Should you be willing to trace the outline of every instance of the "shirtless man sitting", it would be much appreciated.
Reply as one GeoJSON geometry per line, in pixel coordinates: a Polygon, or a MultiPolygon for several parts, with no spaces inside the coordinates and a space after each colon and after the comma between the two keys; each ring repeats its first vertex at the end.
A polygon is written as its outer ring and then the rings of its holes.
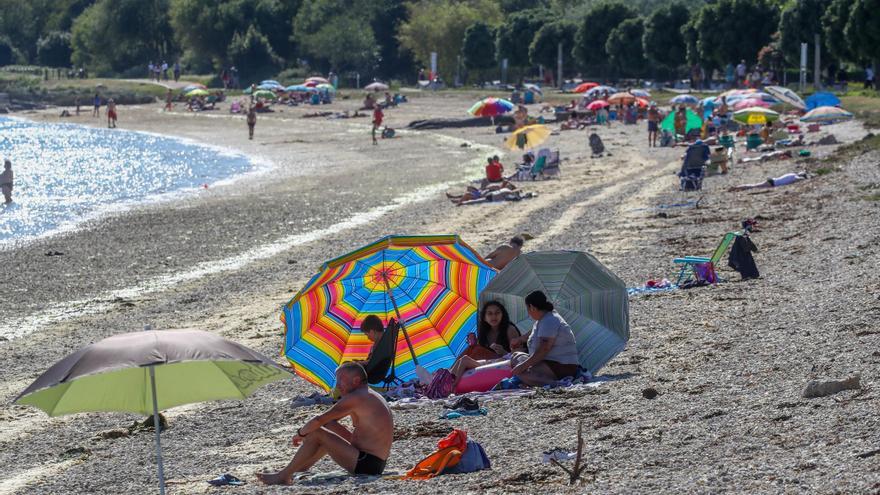
{"type": "Polygon", "coordinates": [[[490,265],[499,270],[503,269],[508,264],[517,257],[518,257],[521,252],[522,247],[524,243],[524,239],[519,236],[515,236],[509,241],[509,245],[504,245],[500,246],[490,253],[486,258],[490,265]]]}
{"type": "Polygon", "coordinates": [[[352,474],[378,475],[383,472],[391,450],[394,429],[392,414],[385,400],[377,393],[368,387],[366,372],[360,364],[347,361],[336,370],[336,385],[343,397],[326,412],[310,420],[298,430],[292,441],[292,445],[299,448],[289,465],[277,473],[257,473],[258,479],[267,484],[292,484],[292,475],[309,469],[327,454],[332,460],[352,474]],[[353,431],[340,424],[338,420],[351,416],[353,431]]]}

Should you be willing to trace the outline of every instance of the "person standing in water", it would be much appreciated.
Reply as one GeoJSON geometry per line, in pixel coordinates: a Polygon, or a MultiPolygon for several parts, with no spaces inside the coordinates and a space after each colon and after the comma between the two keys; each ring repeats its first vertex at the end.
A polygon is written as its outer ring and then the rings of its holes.
{"type": "Polygon", "coordinates": [[[4,198],[4,203],[8,205],[12,203],[12,193],[14,176],[13,175],[12,164],[10,160],[6,159],[4,163],[4,168],[3,172],[0,172],[0,189],[4,198]]]}
{"type": "Polygon", "coordinates": [[[116,104],[114,99],[110,98],[107,103],[107,108],[108,128],[116,128],[117,118],[116,104]]]}
{"type": "Polygon", "coordinates": [[[249,108],[247,116],[247,124],[249,131],[249,140],[253,140],[254,130],[257,119],[255,107],[252,104],[249,108]]]}

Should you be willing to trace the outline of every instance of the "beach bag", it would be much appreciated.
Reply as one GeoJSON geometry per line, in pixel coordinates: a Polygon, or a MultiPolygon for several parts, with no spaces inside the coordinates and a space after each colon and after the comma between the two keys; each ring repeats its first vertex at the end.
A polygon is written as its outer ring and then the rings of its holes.
{"type": "Polygon", "coordinates": [[[431,399],[439,399],[448,397],[452,393],[455,380],[455,376],[448,370],[442,367],[435,372],[426,392],[427,397],[431,399]]]}
{"type": "Polygon", "coordinates": [[[410,470],[404,476],[405,479],[429,479],[441,474],[447,469],[451,469],[459,463],[467,446],[467,433],[461,430],[454,429],[452,433],[438,442],[438,450],[432,453],[420,461],[410,470]]]}
{"type": "Polygon", "coordinates": [[[477,442],[473,440],[467,440],[466,448],[458,463],[451,467],[445,468],[441,474],[457,474],[468,473],[486,469],[491,469],[491,463],[482,446],[477,442]]]}

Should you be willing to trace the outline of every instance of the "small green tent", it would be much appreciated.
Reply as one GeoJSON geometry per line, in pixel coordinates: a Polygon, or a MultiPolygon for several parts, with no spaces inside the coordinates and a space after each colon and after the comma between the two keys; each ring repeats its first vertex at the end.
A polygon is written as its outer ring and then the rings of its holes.
{"type": "MultiPolygon", "coordinates": [[[[686,133],[693,129],[700,129],[702,126],[702,121],[697,114],[690,109],[686,109],[686,133]]],[[[661,129],[666,130],[673,134],[675,133],[674,122],[675,112],[670,112],[661,124],[661,129]]]]}

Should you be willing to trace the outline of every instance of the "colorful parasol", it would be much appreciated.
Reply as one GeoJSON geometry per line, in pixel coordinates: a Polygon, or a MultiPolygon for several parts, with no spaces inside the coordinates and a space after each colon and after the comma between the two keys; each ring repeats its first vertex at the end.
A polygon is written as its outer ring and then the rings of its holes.
{"type": "Polygon", "coordinates": [[[629,93],[637,97],[649,99],[651,95],[649,91],[641,89],[630,89],[629,93]]]}
{"type": "Polygon", "coordinates": [[[601,100],[596,100],[588,104],[586,108],[591,111],[597,111],[602,108],[608,107],[610,105],[607,101],[601,100]]]}
{"type": "Polygon", "coordinates": [[[573,91],[575,93],[584,93],[600,85],[595,82],[584,82],[576,87],[573,91]]]}
{"type": "Polygon", "coordinates": [[[312,92],[317,91],[317,89],[303,85],[292,85],[285,88],[285,91],[292,92],[312,92]]]}
{"type": "Polygon", "coordinates": [[[468,111],[469,114],[479,117],[494,117],[513,110],[514,104],[507,100],[493,97],[489,97],[475,103],[468,111]]]}
{"type": "MultiPolygon", "coordinates": [[[[685,110],[686,117],[685,134],[693,129],[700,129],[702,126],[702,119],[694,112],[689,108],[685,110]]],[[[675,134],[675,112],[670,112],[661,123],[661,129],[669,131],[671,133],[675,134]]]]}
{"type": "Polygon", "coordinates": [[[609,86],[595,86],[584,93],[584,96],[590,98],[598,98],[606,93],[610,95],[618,92],[617,88],[609,86]]]}
{"type": "Polygon", "coordinates": [[[313,76],[308,78],[303,82],[306,83],[313,83],[314,85],[321,84],[328,84],[331,82],[325,78],[317,76],[313,76]]]}
{"type": "Polygon", "coordinates": [[[607,101],[612,104],[627,104],[631,103],[635,101],[636,97],[629,93],[623,92],[618,92],[610,96],[607,101]]]}
{"type": "Polygon", "coordinates": [[[687,94],[683,94],[675,97],[668,101],[670,104],[679,105],[697,105],[701,102],[697,97],[687,94]]]}
{"type": "Polygon", "coordinates": [[[210,94],[207,90],[199,88],[196,88],[191,90],[184,95],[188,97],[206,96],[210,94]]]}
{"type": "Polygon", "coordinates": [[[746,99],[737,100],[733,105],[734,110],[739,110],[747,108],[756,107],[768,108],[772,105],[762,100],[757,98],[744,98],[746,99]]]}
{"type": "Polygon", "coordinates": [[[513,150],[521,150],[533,148],[545,142],[551,133],[550,129],[543,125],[536,124],[523,127],[513,132],[511,136],[506,141],[506,145],[513,150]]]}
{"type": "Polygon", "coordinates": [[[477,304],[479,294],[496,273],[482,258],[456,235],[389,236],[355,251],[327,262],[300,292],[283,307],[282,317],[286,330],[283,352],[292,364],[295,372],[310,382],[327,390],[334,386],[336,366],[345,361],[365,359],[371,345],[360,329],[361,322],[368,315],[377,315],[386,325],[391,318],[399,319],[403,328],[396,347],[395,374],[403,382],[415,377],[417,364],[430,371],[451,366],[459,353],[467,347],[466,335],[477,329],[477,304]]]}
{"type": "Polygon", "coordinates": [[[800,120],[804,122],[833,122],[853,119],[853,114],[838,107],[828,106],[822,106],[814,109],[805,114],[800,120]]]}
{"type": "Polygon", "coordinates": [[[791,90],[787,88],[778,86],[768,86],[763,89],[764,91],[782,102],[791,106],[802,110],[806,108],[806,104],[801,97],[791,90]]]}
{"type": "Polygon", "coordinates": [[[761,107],[751,107],[743,109],[734,112],[734,120],[748,124],[757,122],[758,123],[772,122],[779,118],[779,113],[769,109],[761,107]],[[755,115],[759,115],[763,116],[763,119],[754,117],[755,115]]]}

